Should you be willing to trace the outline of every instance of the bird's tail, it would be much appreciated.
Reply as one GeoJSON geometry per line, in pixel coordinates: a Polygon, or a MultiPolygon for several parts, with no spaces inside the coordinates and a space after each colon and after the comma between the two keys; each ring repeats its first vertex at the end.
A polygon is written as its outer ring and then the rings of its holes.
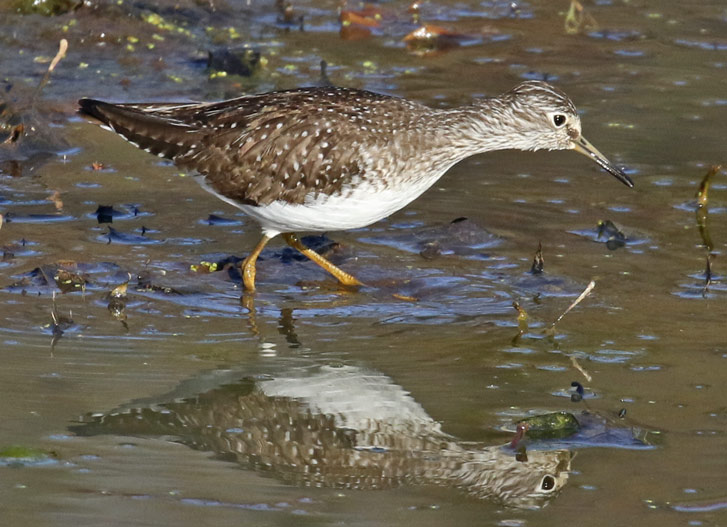
{"type": "Polygon", "coordinates": [[[116,104],[85,98],[79,100],[79,114],[99,121],[103,127],[115,132],[127,141],[141,149],[158,156],[172,160],[194,148],[198,139],[197,128],[165,116],[161,110],[167,105],[141,104],[116,104]]]}

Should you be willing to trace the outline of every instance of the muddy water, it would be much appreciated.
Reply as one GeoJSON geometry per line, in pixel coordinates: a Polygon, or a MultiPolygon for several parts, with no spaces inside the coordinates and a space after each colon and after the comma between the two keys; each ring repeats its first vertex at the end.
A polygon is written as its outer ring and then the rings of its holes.
{"type": "Polygon", "coordinates": [[[24,445],[54,453],[42,463],[9,462],[0,468],[0,505],[5,525],[109,524],[419,525],[722,525],[725,521],[725,315],[725,172],[713,179],[707,223],[713,244],[712,282],[705,291],[706,253],[695,215],[695,191],[709,166],[723,161],[727,14],[719,2],[601,2],[587,7],[599,26],[575,37],[563,32],[566,1],[521,3],[432,3],[422,6],[423,19],[470,36],[458,48],[423,58],[407,52],[400,40],[413,28],[402,4],[383,3],[383,22],[368,39],[341,40],[335,2],[296,2],[294,14],[305,21],[285,25],[271,3],[176,6],[94,4],[53,18],[3,11],[0,66],[13,85],[7,96],[20,114],[27,115],[30,95],[62,35],[71,47],[35,107],[47,133],[2,151],[0,206],[3,214],[0,307],[0,445],[24,445]],[[83,94],[121,100],[210,98],[318,83],[321,58],[333,83],[407,96],[435,106],[450,106],[506,89],[524,78],[549,79],[567,91],[582,112],[585,137],[632,175],[637,187],[631,191],[574,153],[496,153],[463,161],[412,206],[371,227],[311,241],[369,285],[358,292],[341,290],[315,267],[274,242],[259,261],[258,294],[241,302],[239,278],[233,271],[193,272],[191,266],[243,257],[260,235],[253,222],[200,189],[188,176],[72,115],[74,100],[83,94]],[[532,440],[525,461],[507,448],[513,423],[527,415],[588,409],[598,420],[594,433],[576,439],[532,440]],[[248,43],[265,59],[251,77],[209,78],[203,64],[208,48],[248,43]],[[559,323],[554,337],[542,333],[593,279],[595,291],[559,323]],[[625,235],[625,243],[607,244],[596,225],[608,219],[625,235]],[[129,280],[124,310],[109,310],[109,291],[129,280]],[[53,283],[59,268],[84,278],[84,287],[53,283]],[[538,242],[544,247],[545,275],[528,273],[538,242]],[[513,300],[528,312],[529,328],[521,333],[513,300]],[[570,402],[572,381],[585,386],[585,402],[570,402]],[[114,207],[113,223],[98,223],[98,206],[114,207]],[[160,14],[169,26],[154,25],[149,13],[160,14]]]}

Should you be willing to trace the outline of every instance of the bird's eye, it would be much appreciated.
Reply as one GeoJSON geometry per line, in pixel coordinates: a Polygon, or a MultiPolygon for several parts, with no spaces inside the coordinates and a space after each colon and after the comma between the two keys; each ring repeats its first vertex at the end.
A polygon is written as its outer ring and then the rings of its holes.
{"type": "Polygon", "coordinates": [[[555,479],[551,476],[549,475],[545,475],[547,476],[544,476],[541,482],[541,489],[545,491],[549,491],[554,489],[556,485],[555,479]]]}
{"type": "Polygon", "coordinates": [[[556,127],[560,127],[564,125],[566,121],[566,116],[562,114],[556,114],[552,116],[553,122],[556,127]]]}

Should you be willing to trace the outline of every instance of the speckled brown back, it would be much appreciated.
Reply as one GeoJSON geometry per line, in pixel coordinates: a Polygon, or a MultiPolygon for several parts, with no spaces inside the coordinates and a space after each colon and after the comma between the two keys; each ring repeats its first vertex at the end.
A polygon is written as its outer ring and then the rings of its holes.
{"type": "Polygon", "coordinates": [[[221,195],[245,204],[263,205],[279,200],[301,204],[308,194],[335,194],[355,178],[359,182],[368,176],[362,165],[367,155],[387,146],[392,130],[431,110],[421,105],[406,100],[365,91],[336,88],[304,88],[260,95],[245,96],[220,103],[200,104],[113,104],[87,99],[81,101],[82,112],[98,119],[138,147],[173,161],[179,166],[205,175],[210,186],[221,195]]]}

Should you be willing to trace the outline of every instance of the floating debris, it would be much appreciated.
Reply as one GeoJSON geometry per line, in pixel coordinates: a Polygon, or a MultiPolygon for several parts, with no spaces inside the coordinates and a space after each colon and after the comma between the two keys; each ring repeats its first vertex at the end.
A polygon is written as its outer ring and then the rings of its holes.
{"type": "Polygon", "coordinates": [[[470,40],[474,37],[458,33],[453,32],[445,28],[429,24],[425,24],[407,35],[402,39],[409,51],[417,55],[428,55],[447,50],[459,46],[462,41],[466,40],[470,40]]]}
{"type": "Polygon", "coordinates": [[[649,244],[649,238],[643,233],[637,232],[630,228],[627,232],[623,230],[614,222],[608,219],[597,221],[596,227],[568,231],[572,234],[584,237],[592,241],[599,243],[605,243],[607,249],[611,251],[626,247],[635,248],[649,244]]]}
{"type": "Polygon", "coordinates": [[[207,274],[219,271],[221,268],[217,262],[202,261],[198,264],[194,264],[190,265],[190,269],[192,272],[199,273],[207,274]]]}
{"type": "Polygon", "coordinates": [[[610,411],[605,415],[587,410],[577,412],[560,411],[527,417],[502,427],[503,431],[515,433],[514,443],[517,448],[525,448],[525,439],[548,444],[539,444],[537,448],[571,448],[600,447],[638,449],[652,449],[661,432],[631,425],[623,419],[619,419],[610,411]]]}
{"type": "Polygon", "coordinates": [[[709,288],[712,283],[713,274],[712,269],[712,260],[715,255],[713,252],[714,246],[709,229],[708,222],[708,197],[711,184],[713,178],[722,169],[721,165],[712,165],[701,181],[696,196],[697,200],[696,215],[696,220],[702,243],[707,249],[705,276],[705,282],[701,296],[705,297],[709,293],[709,288]]]}
{"type": "Polygon", "coordinates": [[[423,243],[423,247],[419,253],[424,259],[431,260],[441,256],[442,250],[440,243],[436,240],[432,241],[423,243]]]}
{"type": "Polygon", "coordinates": [[[518,332],[511,341],[512,346],[517,347],[522,337],[529,329],[528,318],[527,312],[520,305],[517,301],[513,301],[513,308],[517,310],[518,314],[517,316],[518,328],[518,332]]]}
{"type": "Polygon", "coordinates": [[[580,430],[580,424],[573,414],[563,411],[539,415],[522,419],[517,423],[516,436],[512,442],[520,441],[526,433],[531,439],[556,439],[566,437],[572,435],[580,430]],[[522,435],[518,438],[517,434],[522,430],[522,435]]]}
{"type": "Polygon", "coordinates": [[[721,165],[713,165],[709,170],[700,183],[696,196],[697,200],[696,216],[698,228],[703,243],[710,253],[713,249],[714,245],[712,241],[708,226],[708,195],[712,179],[721,169],[721,165]]]}
{"type": "MultiPolygon", "coordinates": [[[[86,277],[78,273],[67,268],[59,267],[53,278],[57,286],[63,294],[80,290],[84,294],[88,282],[86,277]]],[[[70,263],[71,267],[76,264],[70,263]]]]}
{"type": "Polygon", "coordinates": [[[516,425],[516,430],[515,435],[509,444],[510,448],[515,449],[518,445],[524,438],[526,433],[529,428],[529,424],[525,422],[521,422],[516,425]]]}
{"type": "Polygon", "coordinates": [[[708,203],[708,192],[711,185],[711,181],[714,176],[722,169],[721,165],[714,165],[710,167],[707,173],[702,180],[699,187],[697,194],[698,206],[699,208],[706,207],[708,203]]]}
{"type": "Polygon", "coordinates": [[[127,281],[114,288],[108,295],[112,298],[126,298],[127,294],[128,286],[128,279],[127,281]]]}
{"type": "Polygon", "coordinates": [[[64,205],[62,200],[60,197],[60,191],[55,190],[57,191],[52,191],[51,195],[49,196],[48,196],[47,200],[53,203],[57,211],[62,211],[64,205]]]}
{"type": "Polygon", "coordinates": [[[584,389],[582,385],[578,381],[573,381],[570,386],[574,388],[573,394],[572,392],[571,397],[571,402],[579,402],[583,400],[584,394],[584,389]]]}
{"type": "Polygon", "coordinates": [[[420,300],[416,297],[402,294],[398,293],[393,293],[392,296],[397,299],[400,300],[410,302],[417,302],[420,300]]]}
{"type": "MultiPolygon", "coordinates": [[[[88,272],[94,273],[105,264],[97,266],[71,261],[60,261],[56,263],[43,264],[22,275],[18,281],[9,286],[10,289],[18,289],[37,288],[42,290],[46,293],[55,293],[57,288],[62,293],[80,292],[85,293],[86,289],[92,285],[88,272]]],[[[22,252],[25,245],[25,240],[18,245],[12,245],[2,249],[7,252],[4,257],[14,258],[14,252],[22,252]]]]}
{"type": "Polygon", "coordinates": [[[544,260],[542,252],[542,245],[539,241],[538,247],[534,256],[530,271],[530,273],[535,275],[544,273],[544,260]]]}
{"type": "Polygon", "coordinates": [[[518,302],[513,302],[513,307],[518,311],[517,320],[519,329],[523,333],[528,330],[528,317],[527,313],[524,308],[522,308],[518,302]]]}
{"type": "Polygon", "coordinates": [[[598,227],[598,238],[607,237],[606,246],[609,250],[614,250],[619,248],[625,246],[627,238],[623,232],[610,220],[603,220],[598,222],[597,229],[598,227]]]}
{"type": "Polygon", "coordinates": [[[361,40],[370,37],[372,29],[379,27],[383,18],[382,13],[377,7],[368,5],[363,9],[358,11],[346,10],[341,10],[340,17],[341,26],[339,34],[342,39],[347,40],[361,40]]]}
{"type": "Polygon", "coordinates": [[[38,448],[19,445],[0,446],[0,466],[8,466],[19,467],[29,465],[37,465],[55,461],[57,457],[56,453],[52,451],[46,451],[38,448]]]}
{"type": "Polygon", "coordinates": [[[565,18],[565,32],[571,35],[598,30],[598,25],[594,17],[588,13],[578,0],[571,0],[570,6],[565,18]]]}
{"type": "Polygon", "coordinates": [[[577,305],[587,296],[588,296],[595,286],[595,281],[592,280],[586,288],[566,310],[552,323],[550,327],[545,330],[546,335],[555,335],[555,326],[561,321],[564,316],[568,313],[577,305]]]}
{"type": "Polygon", "coordinates": [[[151,272],[145,271],[137,275],[137,281],[136,290],[142,292],[158,292],[171,295],[182,295],[181,292],[171,287],[158,285],[152,282],[151,272]]]}
{"type": "MultiPolygon", "coordinates": [[[[59,49],[49,66],[41,80],[36,88],[33,98],[34,100],[39,96],[43,89],[50,79],[50,76],[58,64],[66,55],[68,48],[68,41],[65,39],[61,39],[59,43],[59,49]]],[[[38,2],[34,1],[35,5],[38,2]]]]}
{"type": "Polygon", "coordinates": [[[348,10],[341,10],[340,19],[343,26],[355,24],[356,25],[375,28],[381,26],[382,14],[381,10],[376,7],[371,5],[367,5],[363,9],[358,11],[348,10]]]}
{"type": "Polygon", "coordinates": [[[705,283],[703,288],[702,295],[704,298],[708,294],[710,285],[712,284],[712,276],[713,278],[712,269],[712,253],[708,253],[706,260],[705,279],[705,283]]]}
{"type": "Polygon", "coordinates": [[[107,308],[114,318],[120,321],[128,332],[127,315],[125,311],[126,305],[128,284],[131,277],[129,274],[129,280],[117,286],[108,293],[108,303],[107,308]]]}
{"type": "Polygon", "coordinates": [[[244,46],[236,48],[219,48],[208,52],[207,68],[212,78],[220,76],[219,73],[223,72],[228,75],[235,75],[244,77],[248,77],[254,74],[260,64],[261,54],[258,50],[244,46]]]}
{"type": "Polygon", "coordinates": [[[10,132],[6,139],[3,142],[3,144],[11,144],[17,142],[22,136],[25,130],[24,124],[20,123],[10,128],[10,132]]]}
{"type": "MultiPolygon", "coordinates": [[[[588,382],[592,382],[592,377],[580,364],[577,359],[574,355],[571,355],[570,357],[573,367],[577,370],[585,377],[588,382]]],[[[581,393],[582,391],[582,386],[581,388],[581,393]]],[[[574,384],[571,385],[574,386],[574,384]]]]}

